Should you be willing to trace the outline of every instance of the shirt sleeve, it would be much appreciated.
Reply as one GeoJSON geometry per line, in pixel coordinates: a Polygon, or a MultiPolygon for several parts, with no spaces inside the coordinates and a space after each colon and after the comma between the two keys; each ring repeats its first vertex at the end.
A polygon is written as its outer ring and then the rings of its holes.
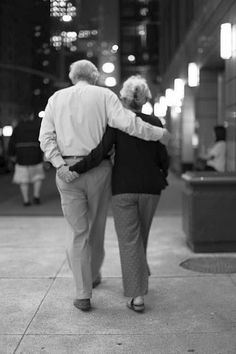
{"type": "Polygon", "coordinates": [[[103,136],[102,140],[97,146],[97,147],[92,150],[89,155],[88,155],[80,161],[73,165],[69,167],[70,171],[75,171],[79,173],[83,173],[99,165],[103,159],[107,156],[115,142],[115,136],[116,138],[115,130],[111,128],[108,126],[103,136]]]}
{"type": "Polygon", "coordinates": [[[56,134],[53,116],[53,112],[52,101],[50,98],[49,100],[45,110],[45,115],[42,121],[39,136],[40,146],[45,155],[46,160],[48,160],[52,163],[55,168],[57,168],[65,163],[61,155],[60,151],[58,147],[56,134]]]}
{"type": "Polygon", "coordinates": [[[144,140],[150,141],[156,141],[161,139],[163,135],[163,128],[157,127],[145,122],[133,112],[125,108],[124,108],[122,104],[118,98],[111,90],[108,96],[107,94],[106,105],[108,120],[108,125],[111,127],[116,128],[132,136],[135,136],[144,140]]]}

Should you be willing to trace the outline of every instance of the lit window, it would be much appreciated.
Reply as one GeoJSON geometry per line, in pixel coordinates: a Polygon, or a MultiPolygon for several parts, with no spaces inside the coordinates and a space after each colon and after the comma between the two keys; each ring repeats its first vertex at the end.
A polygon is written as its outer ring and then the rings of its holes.
{"type": "Polygon", "coordinates": [[[76,15],[76,7],[72,5],[72,3],[68,0],[63,0],[65,1],[59,0],[50,0],[50,14],[52,17],[56,17],[65,22],[70,22],[76,15]]]}
{"type": "Polygon", "coordinates": [[[62,17],[62,21],[67,22],[73,21],[72,20],[72,16],[70,15],[63,15],[62,17]]]}
{"type": "MultiPolygon", "coordinates": [[[[64,31],[59,34],[60,35],[55,35],[51,37],[51,42],[53,46],[57,49],[60,49],[63,44],[66,47],[71,48],[73,45],[74,47],[73,42],[76,41],[77,37],[77,33],[73,31],[69,32],[64,31]]],[[[75,48],[73,48],[72,51],[75,51],[75,48]]]]}

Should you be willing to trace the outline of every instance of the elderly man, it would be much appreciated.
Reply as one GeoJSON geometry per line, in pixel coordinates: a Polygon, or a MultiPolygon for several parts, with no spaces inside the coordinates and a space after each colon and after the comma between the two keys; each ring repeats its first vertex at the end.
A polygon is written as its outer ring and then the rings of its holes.
{"type": "Polygon", "coordinates": [[[98,285],[102,279],[100,271],[104,257],[104,236],[107,212],[110,194],[111,165],[109,159],[105,160],[98,166],[78,178],[76,172],[69,171],[69,166],[73,164],[91,151],[101,140],[107,125],[121,130],[127,133],[141,138],[145,140],[160,140],[164,142],[169,133],[164,129],[147,124],[130,111],[124,108],[116,95],[110,90],[106,88],[95,86],[99,74],[97,68],[90,62],[86,60],[81,60],[71,64],[69,77],[74,85],[56,92],[49,99],[42,122],[39,139],[46,158],[57,168],[56,182],[61,198],[61,202],[63,213],[71,229],[72,239],[67,252],[68,262],[74,277],[76,289],[76,297],[74,301],[74,306],[83,311],[88,311],[91,307],[92,288],[98,285]]]}

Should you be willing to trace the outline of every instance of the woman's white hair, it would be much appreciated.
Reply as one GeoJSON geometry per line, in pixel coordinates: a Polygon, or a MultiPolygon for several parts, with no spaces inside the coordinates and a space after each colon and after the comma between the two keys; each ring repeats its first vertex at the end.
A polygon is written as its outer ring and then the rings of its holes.
{"type": "Polygon", "coordinates": [[[121,99],[125,101],[127,105],[133,108],[141,108],[143,104],[145,104],[152,96],[149,88],[147,83],[145,79],[139,75],[135,75],[128,78],[123,84],[123,86],[120,92],[120,95],[121,99]]]}
{"type": "Polygon", "coordinates": [[[91,62],[87,60],[79,60],[75,62],[73,62],[70,66],[70,68],[69,77],[73,84],[75,84],[80,80],[84,80],[92,84],[95,84],[99,76],[99,74],[98,70],[95,65],[91,62]]]}

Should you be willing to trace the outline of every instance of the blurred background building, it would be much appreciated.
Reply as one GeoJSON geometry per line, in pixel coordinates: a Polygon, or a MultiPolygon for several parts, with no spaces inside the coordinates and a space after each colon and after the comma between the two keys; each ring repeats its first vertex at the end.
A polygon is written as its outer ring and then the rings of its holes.
{"type": "Polygon", "coordinates": [[[129,75],[140,74],[146,78],[151,88],[153,98],[147,112],[154,112],[168,128],[173,135],[169,150],[171,157],[172,169],[178,173],[193,168],[197,156],[205,152],[213,142],[212,133],[214,125],[221,124],[227,128],[227,171],[236,171],[236,90],[235,66],[236,48],[236,6],[234,0],[100,0],[96,1],[88,0],[0,0],[0,136],[2,142],[11,132],[11,127],[19,118],[22,111],[31,110],[41,117],[48,98],[54,91],[69,85],[68,70],[70,63],[79,59],[89,59],[97,65],[101,73],[100,84],[106,86],[119,93],[120,85],[129,75]]]}
{"type": "Polygon", "coordinates": [[[161,10],[160,49],[160,70],[162,79],[161,86],[162,93],[168,100],[168,109],[165,117],[169,128],[174,135],[170,149],[170,153],[172,157],[172,167],[177,173],[192,167],[198,154],[205,153],[213,141],[212,132],[215,125],[224,125],[227,129],[227,146],[226,171],[236,171],[236,78],[235,74],[236,62],[236,3],[232,0],[217,0],[213,1],[201,0],[166,0],[160,2],[161,10]]]}

